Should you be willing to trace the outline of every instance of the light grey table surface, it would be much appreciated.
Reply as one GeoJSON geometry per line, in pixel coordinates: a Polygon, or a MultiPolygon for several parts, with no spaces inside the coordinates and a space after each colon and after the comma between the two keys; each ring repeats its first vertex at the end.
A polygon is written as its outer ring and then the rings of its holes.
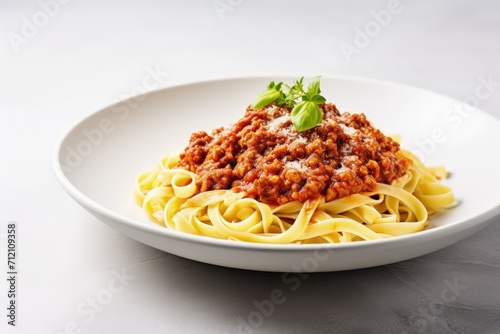
{"type": "Polygon", "coordinates": [[[391,81],[412,85],[463,100],[484,80],[491,81],[491,94],[480,102],[479,108],[500,119],[500,1],[265,1],[261,0],[121,1],[40,0],[0,2],[0,142],[2,146],[0,232],[2,273],[0,283],[0,332],[5,333],[379,333],[500,333],[500,224],[497,216],[486,229],[446,249],[408,261],[380,267],[352,271],[312,274],[300,278],[293,290],[281,274],[235,270],[199,263],[161,252],[116,232],[89,215],[67,195],[57,183],[51,168],[51,154],[56,141],[69,126],[100,108],[128,96],[149,71],[161,72],[155,88],[203,79],[259,73],[347,74],[391,81]],[[7,325],[6,238],[8,222],[18,223],[18,294],[16,327],[7,325]],[[282,303],[270,307],[265,302],[275,288],[285,292],[282,303]]]}

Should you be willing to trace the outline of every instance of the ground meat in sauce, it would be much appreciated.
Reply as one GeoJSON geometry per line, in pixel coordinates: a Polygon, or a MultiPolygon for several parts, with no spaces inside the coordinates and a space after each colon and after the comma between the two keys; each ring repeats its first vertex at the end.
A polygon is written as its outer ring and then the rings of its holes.
{"type": "Polygon", "coordinates": [[[389,184],[404,174],[408,166],[408,162],[397,158],[395,154],[399,149],[399,144],[373,127],[363,114],[340,113],[333,104],[327,103],[320,106],[323,111],[323,121],[313,129],[298,133],[291,122],[289,108],[272,105],[255,110],[248,107],[243,118],[229,128],[218,128],[211,133],[197,132],[192,134],[188,145],[180,157],[179,167],[192,171],[198,175],[197,186],[199,192],[217,189],[232,189],[245,192],[247,196],[269,204],[281,204],[294,200],[302,202],[316,199],[322,195],[329,201],[360,192],[373,191],[377,182],[389,184]]]}

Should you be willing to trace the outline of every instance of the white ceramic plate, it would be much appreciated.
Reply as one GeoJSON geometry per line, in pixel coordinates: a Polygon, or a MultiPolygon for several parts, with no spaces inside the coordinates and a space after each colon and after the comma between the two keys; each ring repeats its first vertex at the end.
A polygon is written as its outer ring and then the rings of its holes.
{"type": "Polygon", "coordinates": [[[386,134],[401,134],[403,147],[413,150],[428,164],[445,164],[453,176],[445,182],[452,187],[460,204],[454,209],[432,216],[430,226],[425,230],[415,234],[374,241],[366,241],[342,245],[268,245],[221,240],[175,232],[150,222],[132,200],[132,193],[136,176],[141,172],[153,167],[165,153],[182,150],[193,131],[208,130],[233,123],[242,116],[246,107],[271,80],[292,83],[293,77],[244,77],[201,82],[163,89],[122,102],[94,113],[72,128],[57,145],[53,163],[58,180],[66,191],[87,210],[108,225],[137,240],[167,252],[198,261],[235,268],[271,271],[329,271],[353,269],[382,265],[417,257],[451,245],[483,228],[490,218],[500,213],[500,198],[495,191],[500,188],[500,178],[494,176],[500,163],[500,151],[495,147],[500,141],[500,122],[487,114],[453,99],[417,88],[374,80],[348,77],[323,77],[321,81],[322,94],[330,101],[336,104],[340,111],[364,112],[371,121],[386,134]]]}

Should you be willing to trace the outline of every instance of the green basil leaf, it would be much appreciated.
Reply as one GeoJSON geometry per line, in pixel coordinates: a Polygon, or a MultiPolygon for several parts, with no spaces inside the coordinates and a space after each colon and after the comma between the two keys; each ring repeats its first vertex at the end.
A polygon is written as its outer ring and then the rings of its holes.
{"type": "Polygon", "coordinates": [[[323,96],[319,95],[315,95],[313,96],[308,100],[315,103],[316,104],[322,104],[326,102],[326,100],[323,96]]]}
{"type": "Polygon", "coordinates": [[[321,91],[320,90],[320,77],[318,76],[312,79],[309,84],[308,87],[307,96],[308,94],[310,98],[311,97],[315,95],[319,95],[321,91]]]}
{"type": "Polygon", "coordinates": [[[291,113],[291,119],[293,124],[299,133],[300,132],[313,128],[317,125],[322,122],[322,112],[320,108],[314,103],[309,101],[304,101],[297,104],[293,109],[291,113]]]}
{"type": "Polygon", "coordinates": [[[274,88],[269,88],[265,91],[262,92],[257,95],[252,105],[252,109],[257,109],[267,105],[273,102],[279,98],[281,93],[280,92],[280,91],[273,87],[274,88]]]}
{"type": "Polygon", "coordinates": [[[302,101],[310,102],[314,102],[308,95],[304,95],[303,97],[302,95],[302,101]]]}

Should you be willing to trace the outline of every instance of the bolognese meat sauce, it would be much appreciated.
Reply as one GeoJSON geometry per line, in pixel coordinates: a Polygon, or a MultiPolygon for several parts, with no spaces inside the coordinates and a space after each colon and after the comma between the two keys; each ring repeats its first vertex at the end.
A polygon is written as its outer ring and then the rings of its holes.
{"type": "Polygon", "coordinates": [[[373,191],[377,182],[390,184],[405,173],[409,162],[397,158],[396,153],[399,149],[399,144],[373,127],[363,114],[339,113],[334,104],[327,103],[320,105],[323,112],[323,121],[315,128],[298,133],[291,122],[290,108],[271,105],[254,110],[249,106],[243,118],[228,128],[218,128],[211,133],[197,132],[192,134],[189,144],[181,155],[178,166],[198,174],[197,189],[201,192],[217,189],[232,189],[239,192],[243,191],[247,196],[269,204],[281,204],[294,200],[302,202],[316,199],[323,195],[329,201],[357,193],[373,191]]]}

